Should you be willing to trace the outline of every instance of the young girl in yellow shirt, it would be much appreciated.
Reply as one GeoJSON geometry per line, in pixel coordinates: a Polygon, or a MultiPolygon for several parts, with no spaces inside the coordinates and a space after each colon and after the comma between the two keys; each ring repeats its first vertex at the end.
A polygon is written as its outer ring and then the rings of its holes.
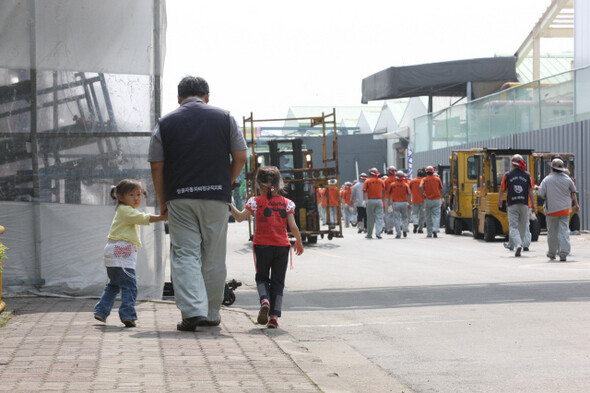
{"type": "Polygon", "coordinates": [[[153,222],[163,221],[167,219],[167,214],[155,215],[141,212],[137,210],[142,201],[142,197],[146,193],[140,182],[130,179],[124,179],[115,187],[111,191],[111,197],[117,200],[116,213],[111,225],[106,246],[104,250],[104,262],[109,280],[104,290],[100,300],[94,307],[94,318],[104,323],[110,313],[117,295],[121,291],[121,304],[119,308],[119,316],[123,324],[127,327],[135,327],[137,318],[135,307],[137,294],[137,285],[135,271],[138,250],[141,246],[139,225],[148,225],[153,222]]]}

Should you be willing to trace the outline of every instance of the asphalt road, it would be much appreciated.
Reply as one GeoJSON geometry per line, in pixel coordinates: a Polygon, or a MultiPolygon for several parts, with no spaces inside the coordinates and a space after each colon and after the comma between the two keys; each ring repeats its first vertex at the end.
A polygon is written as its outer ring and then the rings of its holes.
{"type": "MultiPolygon", "coordinates": [[[[382,240],[367,240],[353,228],[345,228],[343,239],[319,239],[317,244],[306,246],[302,257],[293,256],[294,269],[288,270],[281,329],[267,332],[325,392],[536,392],[585,392],[590,386],[590,233],[571,237],[572,253],[567,262],[548,261],[545,235],[518,259],[503,247],[501,240],[490,244],[470,237],[440,234],[438,240],[410,232],[407,238],[397,239],[387,234],[382,240]]],[[[255,315],[258,309],[251,244],[248,240],[248,224],[230,223],[228,242],[228,278],[240,279],[245,286],[237,289],[235,307],[245,309],[255,315]]]]}

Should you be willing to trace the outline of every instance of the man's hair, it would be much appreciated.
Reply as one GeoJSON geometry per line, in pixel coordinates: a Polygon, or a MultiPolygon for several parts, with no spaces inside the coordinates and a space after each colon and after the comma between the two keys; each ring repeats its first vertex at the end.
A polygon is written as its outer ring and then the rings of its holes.
{"type": "Polygon", "coordinates": [[[184,98],[197,96],[198,97],[203,97],[209,93],[209,88],[208,84],[204,78],[191,76],[186,76],[179,82],[178,87],[178,96],[184,98]]]}

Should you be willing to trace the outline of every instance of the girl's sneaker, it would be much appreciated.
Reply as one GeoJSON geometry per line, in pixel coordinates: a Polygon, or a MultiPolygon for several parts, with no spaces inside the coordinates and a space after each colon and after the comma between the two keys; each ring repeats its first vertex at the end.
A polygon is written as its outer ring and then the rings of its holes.
{"type": "Polygon", "coordinates": [[[134,320],[122,320],[122,322],[127,328],[136,327],[136,321],[134,320]]]}
{"type": "Polygon", "coordinates": [[[267,299],[265,299],[261,302],[261,306],[259,311],[257,320],[258,324],[265,325],[268,323],[268,319],[269,315],[270,307],[269,303],[267,299]]]}
{"type": "Polygon", "coordinates": [[[268,321],[267,328],[278,328],[278,321],[276,317],[271,317],[268,321]]]}
{"type": "Polygon", "coordinates": [[[94,316],[95,319],[101,322],[106,323],[106,317],[104,317],[100,315],[95,313],[94,316]]]}

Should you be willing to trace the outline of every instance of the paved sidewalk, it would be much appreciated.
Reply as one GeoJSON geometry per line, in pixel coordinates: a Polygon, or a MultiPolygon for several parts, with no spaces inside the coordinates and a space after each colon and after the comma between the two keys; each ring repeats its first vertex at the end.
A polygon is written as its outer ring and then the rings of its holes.
{"type": "Polygon", "coordinates": [[[21,392],[59,391],[64,392],[232,392],[316,392],[320,391],[260,327],[252,322],[245,312],[231,309],[221,310],[222,321],[220,327],[199,327],[196,332],[180,332],[175,329],[181,314],[172,302],[142,302],[137,304],[138,328],[125,328],[119,321],[116,307],[105,325],[93,319],[92,310],[97,300],[93,299],[26,297],[4,298],[7,304],[6,312],[13,312],[14,316],[0,331],[0,391],[21,392]]]}

